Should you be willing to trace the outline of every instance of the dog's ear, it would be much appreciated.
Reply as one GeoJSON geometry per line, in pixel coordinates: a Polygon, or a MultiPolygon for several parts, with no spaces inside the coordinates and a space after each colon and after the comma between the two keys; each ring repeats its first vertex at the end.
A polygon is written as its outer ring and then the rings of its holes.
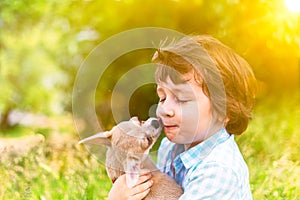
{"type": "Polygon", "coordinates": [[[137,184],[140,172],[140,167],[141,161],[133,158],[127,158],[126,169],[125,174],[126,172],[126,183],[129,188],[130,188],[136,185],[137,184]]]}
{"type": "Polygon", "coordinates": [[[113,131],[112,129],[111,131],[109,131],[101,132],[86,138],[78,142],[80,143],[78,144],[87,143],[100,145],[111,146],[111,141],[110,139],[112,135],[113,131]]]}
{"type": "Polygon", "coordinates": [[[140,126],[141,125],[140,121],[139,121],[137,116],[135,116],[131,118],[130,121],[134,123],[133,124],[137,125],[135,126],[140,126]]]}

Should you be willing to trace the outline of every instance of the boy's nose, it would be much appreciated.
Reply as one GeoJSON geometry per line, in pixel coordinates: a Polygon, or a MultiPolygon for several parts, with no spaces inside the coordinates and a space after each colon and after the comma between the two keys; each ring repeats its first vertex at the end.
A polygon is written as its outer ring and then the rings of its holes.
{"type": "Polygon", "coordinates": [[[157,114],[158,116],[169,117],[173,117],[175,114],[175,112],[173,108],[168,106],[161,106],[159,105],[157,109],[157,114]]]}
{"type": "Polygon", "coordinates": [[[174,110],[170,109],[164,111],[164,115],[170,117],[174,116],[174,112],[175,114],[174,110]]]}

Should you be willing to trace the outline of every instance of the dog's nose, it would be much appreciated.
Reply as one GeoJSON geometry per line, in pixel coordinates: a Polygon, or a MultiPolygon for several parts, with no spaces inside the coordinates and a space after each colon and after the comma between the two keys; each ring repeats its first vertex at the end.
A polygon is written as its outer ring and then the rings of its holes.
{"type": "Polygon", "coordinates": [[[160,124],[159,124],[158,120],[154,119],[151,121],[151,127],[152,125],[155,129],[159,128],[160,124]]]}

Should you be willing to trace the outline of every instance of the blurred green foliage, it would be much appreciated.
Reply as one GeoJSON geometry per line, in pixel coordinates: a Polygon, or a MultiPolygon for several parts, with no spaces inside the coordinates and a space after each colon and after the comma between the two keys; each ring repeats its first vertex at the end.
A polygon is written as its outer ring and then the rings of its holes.
{"type": "MultiPolygon", "coordinates": [[[[213,1],[195,0],[188,1],[178,0],[162,0],[158,1],[146,0],[142,1],[136,0],[62,0],[1,0],[0,5],[0,50],[1,56],[0,75],[0,120],[2,127],[7,126],[7,117],[11,111],[16,109],[29,112],[42,113],[46,115],[53,115],[71,111],[71,103],[72,89],[76,73],[83,61],[95,46],[109,37],[122,31],[138,27],[152,26],[170,28],[186,34],[211,34],[230,46],[249,61],[253,68],[257,77],[261,82],[261,98],[273,92],[281,95],[283,91],[292,93],[299,90],[299,73],[300,19],[299,14],[292,13],[287,10],[283,0],[270,1],[258,0],[217,0],[213,1]]],[[[112,64],[120,67],[112,67],[105,80],[101,80],[101,86],[97,92],[96,111],[100,112],[106,124],[112,123],[112,118],[109,109],[111,90],[119,77],[129,69],[138,64],[150,62],[152,51],[141,52],[138,56],[128,57],[112,64]]],[[[131,109],[134,114],[143,115],[145,109],[138,113],[133,109],[144,105],[133,105],[141,101],[131,100],[131,109]]],[[[155,95],[153,89],[149,89],[141,93],[146,97],[155,95]]],[[[148,102],[146,107],[154,103],[148,102]]]]}

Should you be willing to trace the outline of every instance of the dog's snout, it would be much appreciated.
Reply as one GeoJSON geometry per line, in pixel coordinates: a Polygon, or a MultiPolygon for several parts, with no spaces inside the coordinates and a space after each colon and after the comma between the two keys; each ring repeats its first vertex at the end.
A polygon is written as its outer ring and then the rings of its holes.
{"type": "Polygon", "coordinates": [[[151,121],[151,127],[152,125],[155,129],[159,128],[160,124],[159,124],[158,120],[155,119],[151,121]]]}

